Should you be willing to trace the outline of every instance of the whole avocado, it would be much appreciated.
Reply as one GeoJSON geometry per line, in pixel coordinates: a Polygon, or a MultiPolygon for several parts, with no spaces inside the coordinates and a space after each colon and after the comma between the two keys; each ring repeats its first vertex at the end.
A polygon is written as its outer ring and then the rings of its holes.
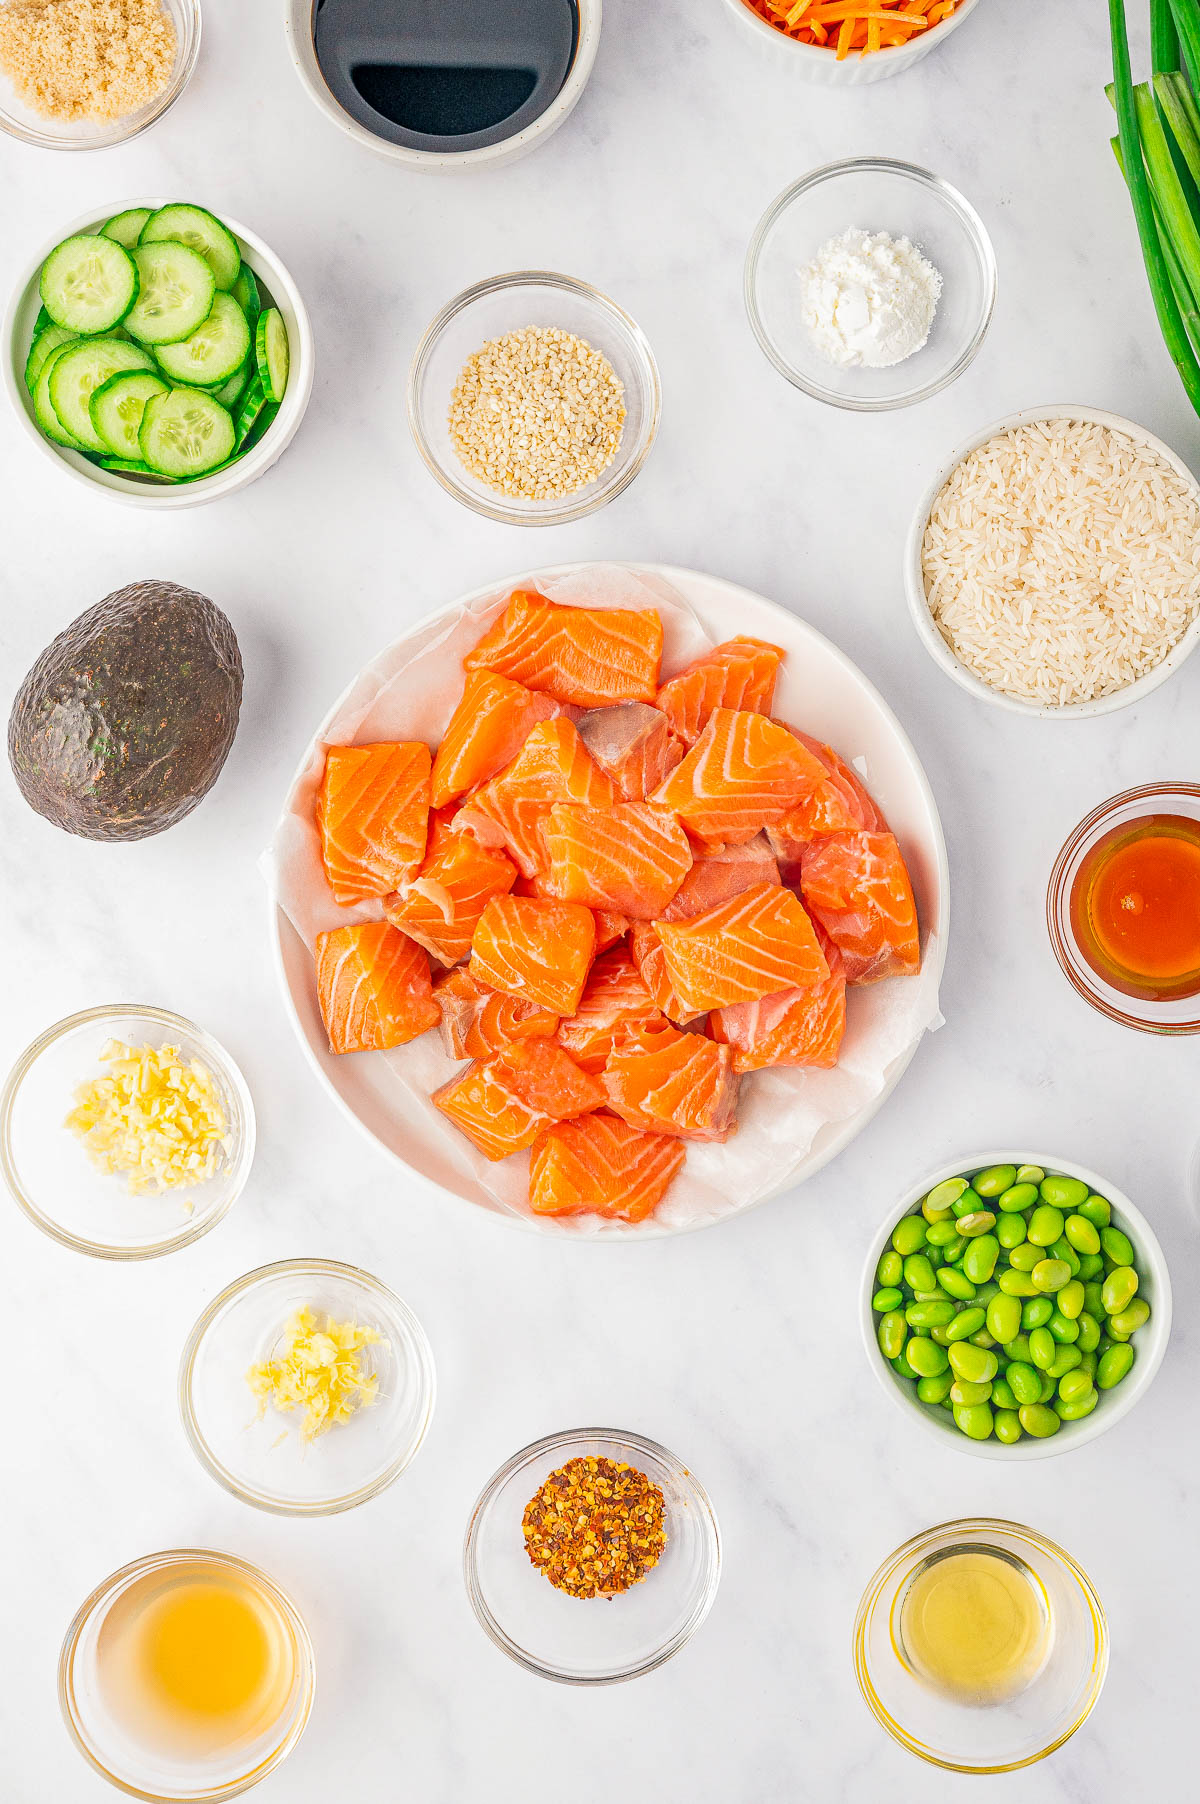
{"type": "Polygon", "coordinates": [[[12,706],[8,734],[9,758],[21,792],[31,807],[61,829],[83,837],[110,842],[134,841],[160,832],[187,816],[216,781],[236,735],[244,672],[236,636],[227,616],[204,595],[169,582],[149,580],[123,587],[83,613],[50,643],[25,677],[12,706]]]}

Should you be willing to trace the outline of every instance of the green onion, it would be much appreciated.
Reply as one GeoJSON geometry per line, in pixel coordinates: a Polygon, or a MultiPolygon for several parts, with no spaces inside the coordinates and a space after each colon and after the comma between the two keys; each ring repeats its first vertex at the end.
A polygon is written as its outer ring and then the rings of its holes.
{"type": "Polygon", "coordinates": [[[1153,90],[1162,116],[1193,180],[1200,185],[1200,139],[1196,127],[1200,120],[1200,116],[1181,76],[1175,74],[1158,72],[1153,76],[1153,90]]]}
{"type": "MultiPolygon", "coordinates": [[[[1154,204],[1154,216],[1173,293],[1185,330],[1194,350],[1200,350],[1200,314],[1185,277],[1163,228],[1157,204],[1154,204]]],[[[1110,144],[1121,172],[1125,175],[1124,161],[1118,138],[1112,138],[1110,144]]]]}
{"type": "Polygon", "coordinates": [[[1178,35],[1183,64],[1187,71],[1194,92],[1200,93],[1200,11],[1195,0],[1168,0],[1178,35]]]}
{"type": "Polygon", "coordinates": [[[1140,83],[1133,91],[1137,124],[1150,186],[1170,242],[1194,292],[1200,295],[1200,232],[1172,156],[1171,149],[1149,85],[1140,83]]]}
{"type": "Polygon", "coordinates": [[[1180,44],[1172,12],[1171,0],[1151,0],[1151,44],[1152,72],[1176,72],[1180,66],[1180,44]]]}

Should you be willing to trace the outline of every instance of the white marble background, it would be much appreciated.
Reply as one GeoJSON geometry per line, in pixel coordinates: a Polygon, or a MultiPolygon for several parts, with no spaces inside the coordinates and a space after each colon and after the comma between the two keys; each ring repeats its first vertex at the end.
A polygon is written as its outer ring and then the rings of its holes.
{"type": "Polygon", "coordinates": [[[81,158],[0,145],[0,292],[60,220],[161,189],[250,222],[292,265],[320,339],[316,392],[300,435],[277,469],[240,497],[161,519],[90,497],[29,451],[11,417],[0,417],[0,691],[6,700],[51,633],[116,586],[154,574],[210,593],[236,621],[249,674],[243,725],[219,789],[187,823],[141,845],[107,848],[62,836],[26,810],[4,772],[0,1061],[63,1013],[111,999],[152,1000],[202,1020],[240,1059],[259,1105],[261,1151],[248,1191],[226,1223],[196,1246],[156,1264],[111,1267],[58,1249],[4,1205],[0,1462],[0,1790],[7,1804],[101,1804],[112,1795],[70,1748],[54,1700],[58,1643],[77,1602],[113,1567],[160,1546],[213,1544],[262,1562],[296,1595],[315,1634],[320,1672],[315,1718],[291,1762],[261,1788],[262,1804],[350,1798],[470,1804],[558,1793],[596,1804],[619,1794],[683,1804],[962,1804],[972,1782],[920,1766],[879,1731],[855,1692],[849,1634],[860,1589],[883,1554],[931,1521],[989,1510],[1024,1520],[1066,1544],[1093,1574],[1112,1623],[1111,1677],[1091,1723],[1047,1764],[986,1788],[998,1804],[1189,1797],[1194,1773],[1197,1440],[1196,1218],[1184,1179],[1196,1132],[1200,1045],[1129,1034],[1087,1010],[1056,971],[1041,920],[1044,882],[1059,841],[1093,803],[1137,780],[1197,774],[1200,659],[1141,707],[1089,724],[1033,724],[972,703],[933,669],[908,626],[898,565],[909,514],[933,464],[975,425],[1026,404],[1073,399],[1134,416],[1200,467],[1200,432],[1160,345],[1112,158],[1103,8],[1076,0],[988,0],[946,47],[896,82],[844,91],[805,86],[757,61],[714,0],[609,0],[597,71],[577,113],[546,149],[508,170],[462,182],[409,176],[349,145],[310,108],[287,59],[279,0],[206,0],[204,54],[190,90],[162,124],[131,147],[81,158]],[[952,857],[954,918],[943,1002],[947,1019],[868,1132],[808,1188],[712,1233],[636,1247],[562,1245],[466,1213],[386,1165],[314,1088],[273,987],[256,862],[296,756],[331,697],[381,643],[447,597],[532,563],[610,556],[709,568],[776,598],[827,631],[881,685],[913,736],[939,796],[952,857]],[[945,1159],[1000,1140],[1058,1148],[1112,1175],[1154,1219],[1178,1286],[1175,1339],[1152,1393],[1112,1435],[1070,1456],[1009,1469],[931,1446],[888,1405],[865,1366],[855,1311],[862,1249],[902,1188],[945,1159]],[[638,1427],[677,1449],[710,1488],[727,1540],[724,1582],[708,1624],[677,1660],[635,1685],[575,1692],[523,1674],[474,1623],[459,1574],[462,1528],[478,1487],[509,1452],[545,1431],[595,1420],[638,1427]],[[440,1368],[439,1412],[420,1460],[384,1498],[337,1520],[281,1523],[229,1499],[193,1463],[176,1420],[175,1375],[182,1338],[207,1298],[243,1270],[306,1252],[359,1261],[397,1287],[425,1320],[440,1368]],[[420,466],[403,418],[404,371],[419,331],[444,300],[475,277],[533,263],[590,277],[634,312],[658,350],[666,395],[661,441],[633,490],[596,518],[540,535],[477,521],[436,488],[420,466]],[[867,420],[809,403],[780,381],[755,347],[741,311],[741,257],[756,218],[784,184],[825,159],[870,151],[910,158],[955,181],[984,214],[1000,259],[1000,304],[982,355],[955,387],[918,409],[867,420]]]}

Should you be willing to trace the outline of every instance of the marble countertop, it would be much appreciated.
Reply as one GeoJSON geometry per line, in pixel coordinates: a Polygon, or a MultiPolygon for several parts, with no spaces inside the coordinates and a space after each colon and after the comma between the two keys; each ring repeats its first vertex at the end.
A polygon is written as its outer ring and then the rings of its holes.
{"type": "Polygon", "coordinates": [[[0,689],[6,699],[49,636],[109,590],[154,574],[205,590],[234,618],[248,670],[243,724],[219,788],[185,824],[139,845],[105,848],[54,832],[0,782],[3,1064],[58,1016],[111,999],[151,1000],[203,1021],[241,1061],[259,1107],[260,1151],[247,1193],[219,1230],[169,1259],[125,1268],[70,1255],[4,1207],[6,1407],[0,1446],[0,1740],[5,1804],[101,1804],[113,1795],[69,1746],[54,1699],[57,1647],[77,1603],[112,1568],[161,1546],[217,1545],[264,1564],[298,1599],[319,1648],[317,1709],[299,1750],[258,1792],[263,1804],[323,1804],[329,1797],[511,1804],[566,1780],[582,1804],[625,1794],[680,1803],[960,1804],[971,1782],[918,1764],[876,1728],[854,1686],[849,1636],[860,1589],[886,1552],[932,1521],[985,1512],[1020,1519],[1065,1544],[1093,1576],[1111,1620],[1111,1675],[1091,1722],[1048,1763],[990,1784],[988,1798],[1045,1804],[1185,1797],[1193,1778],[1196,1547],[1196,1215],[1186,1178],[1196,1134],[1200,1043],[1133,1035],[1091,1013],[1057,973],[1042,921],[1044,883],[1059,843],[1096,801],[1139,780],[1197,774],[1200,658],[1139,707],[1088,723],[1036,723],[975,704],[935,670],[910,629],[899,574],[902,540],[921,487],[948,449],[981,423],[1028,404],[1075,400],[1138,419],[1200,469],[1200,432],[1161,346],[1110,151],[1105,29],[1096,7],[988,0],[944,48],[896,81],[844,91],[803,85],[758,59],[715,0],[608,0],[598,66],[578,110],[546,148],[505,170],[466,180],[421,178],[358,151],[314,111],[289,65],[279,1],[206,0],[204,50],[191,88],[162,123],[132,146],[81,158],[0,147],[0,292],[61,220],[147,192],[179,192],[247,221],[285,257],[307,296],[318,339],[317,386],[302,430],[279,466],[244,494],[195,512],[158,518],[86,493],[30,452],[7,409],[0,421],[4,573],[0,689]],[[328,702],[372,652],[436,604],[523,567],[586,558],[663,561],[715,571],[784,603],[835,639],[885,691],[918,747],[943,811],[954,886],[944,1017],[868,1131],[804,1189],[710,1233],[632,1246],[562,1244],[466,1212],[389,1166],[315,1087],[275,992],[257,863],[294,761],[328,702]],[[907,1426],[866,1371],[855,1308],[862,1249],[903,1188],[946,1159],[1000,1141],[1048,1147],[1106,1172],[1150,1214],[1176,1276],[1175,1338],[1154,1389],[1112,1434],[1069,1456],[1008,1468],[934,1446],[907,1426]],[[677,1450],[709,1488],[725,1534],[725,1574],[711,1618],[677,1660],[632,1685],[577,1692],[527,1676],[490,1645],[472,1617],[459,1571],[462,1530],[477,1489],[511,1451],[547,1431],[592,1420],[638,1428],[677,1450]],[[392,1283],[424,1320],[439,1364],[439,1409],[420,1459],[384,1497],[339,1519],[279,1522],[225,1496],[191,1458],[175,1413],[176,1362],[189,1325],[216,1290],[253,1265],[311,1252],[361,1263],[392,1283]],[[591,278],[634,313],[658,351],[666,399],[660,443],[631,491],[595,518],[540,534],[492,525],[461,510],[421,468],[403,416],[405,370],[419,331],[449,296],[479,276],[531,264],[591,278]],[[741,260],[754,223],[778,190],[816,163],[871,151],[905,157],[947,176],[984,215],[1000,261],[1000,304],[982,354],[955,386],[917,409],[868,419],[822,407],[785,386],[755,346],[741,308],[741,260]]]}

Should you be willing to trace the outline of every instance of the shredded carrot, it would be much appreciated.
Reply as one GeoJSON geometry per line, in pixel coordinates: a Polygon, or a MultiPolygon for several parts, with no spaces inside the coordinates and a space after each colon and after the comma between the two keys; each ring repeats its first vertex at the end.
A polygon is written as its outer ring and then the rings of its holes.
{"type": "Polygon", "coordinates": [[[796,41],[831,48],[829,26],[836,27],[836,58],[843,61],[853,49],[863,55],[911,42],[913,34],[924,32],[953,14],[961,0],[744,0],[745,4],[776,29],[796,41]]]}

